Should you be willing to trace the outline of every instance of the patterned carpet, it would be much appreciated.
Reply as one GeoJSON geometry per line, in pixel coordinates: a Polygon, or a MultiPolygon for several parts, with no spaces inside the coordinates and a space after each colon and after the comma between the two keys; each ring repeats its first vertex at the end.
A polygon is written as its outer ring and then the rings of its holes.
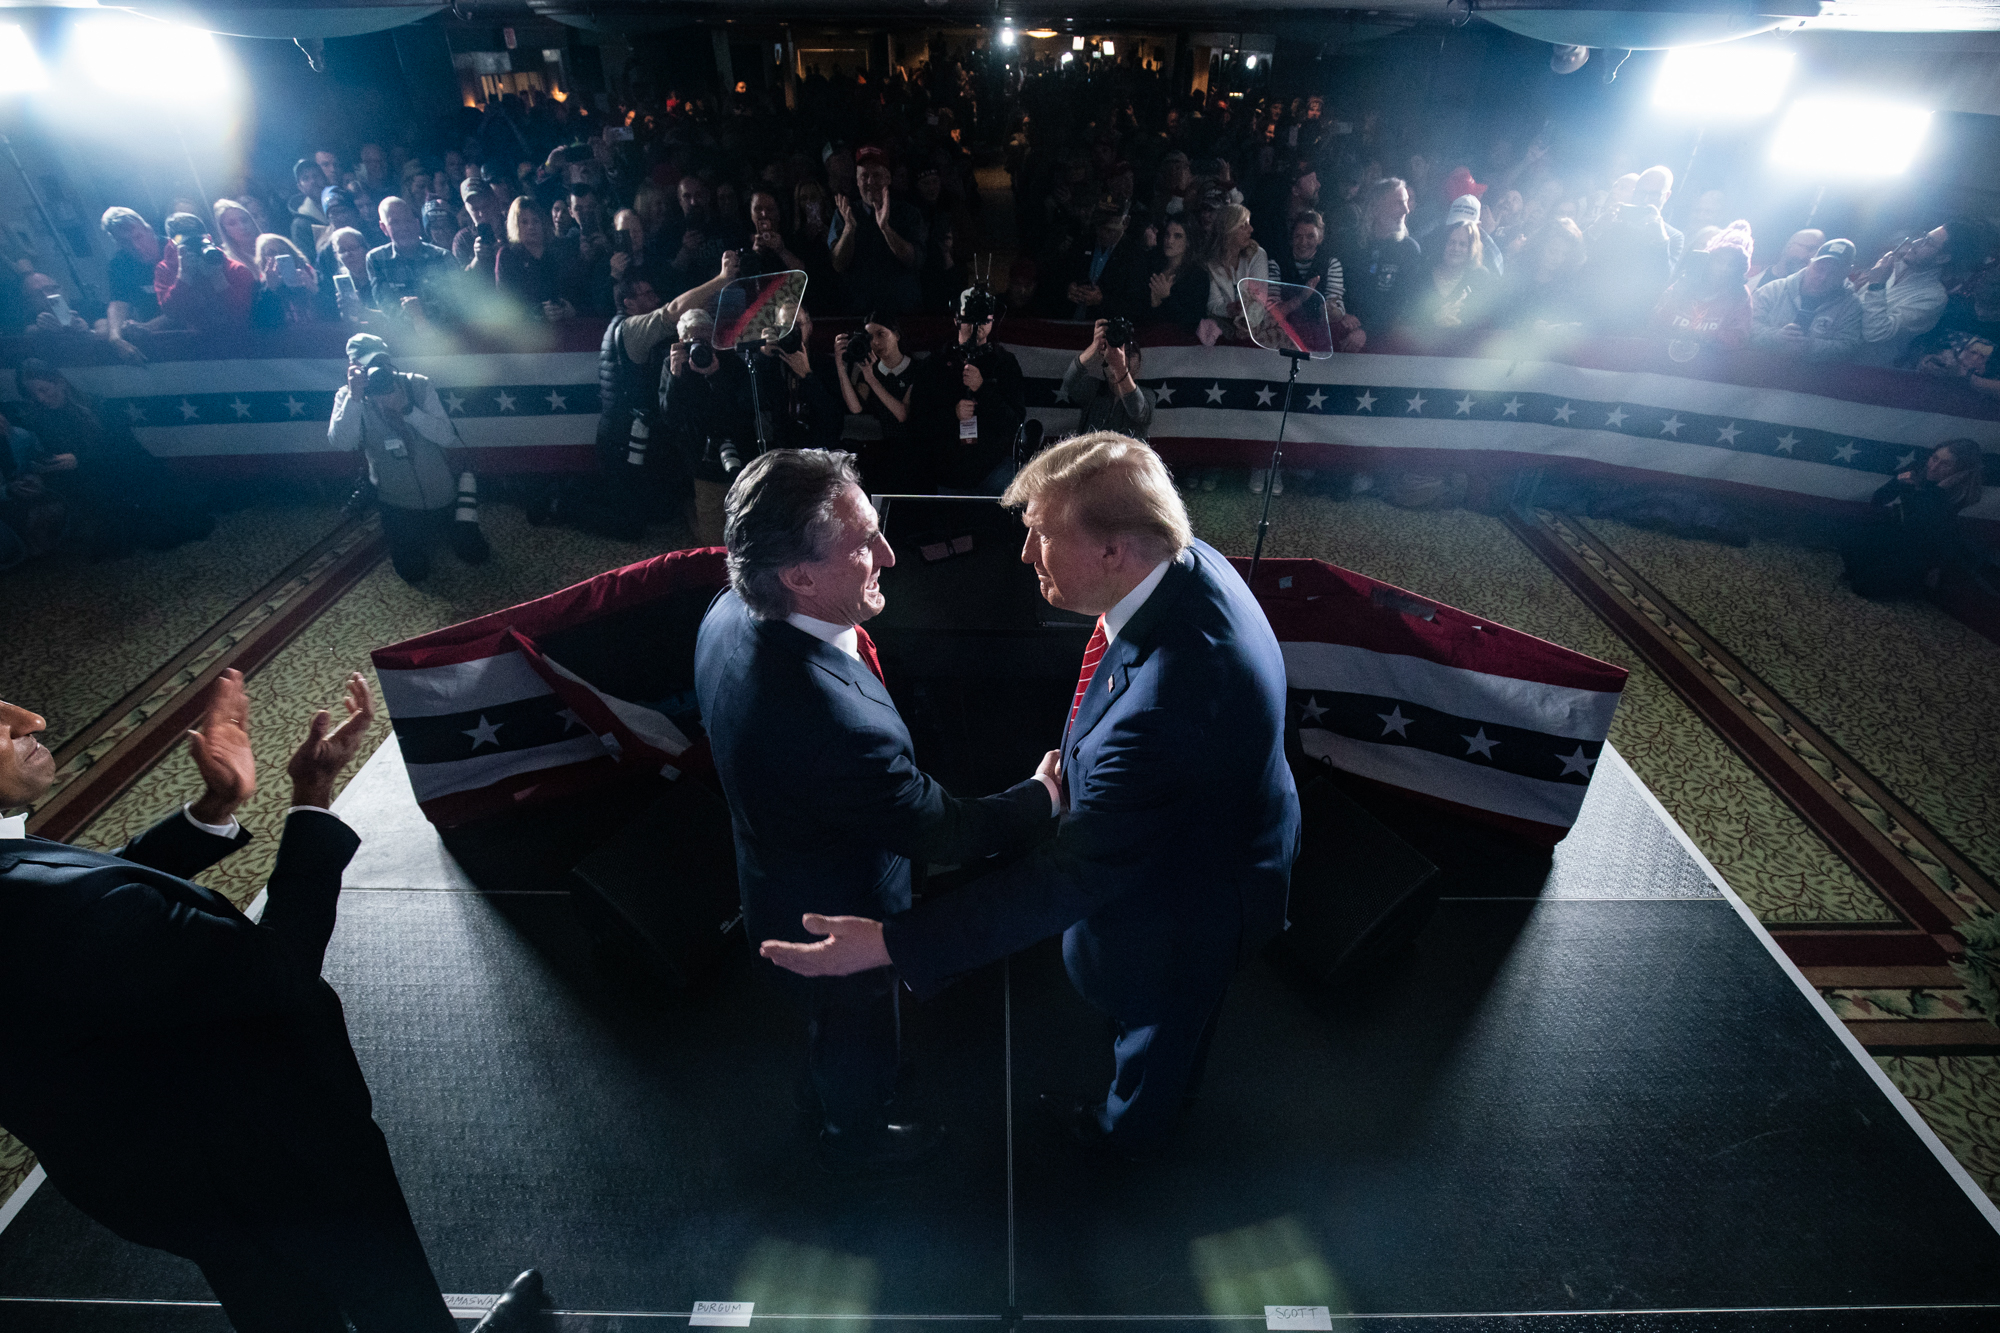
{"type": "MultiPolygon", "coordinates": [[[[2000,679],[1993,647],[1926,607],[1874,607],[1849,597],[1832,581],[1828,555],[1761,542],[1742,552],[1595,522],[1593,527],[1990,874],[2000,870],[2000,804],[1994,764],[1974,739],[2000,733],[2000,679]]],[[[1295,489],[1275,502],[1267,554],[1322,557],[1631,669],[1611,740],[1756,914],[1767,924],[1864,926],[1892,921],[1893,912],[1656,674],[1497,519],[1465,511],[1407,511],[1367,498],[1336,502],[1295,489]]],[[[230,515],[216,541],[164,556],[56,572],[25,615],[31,636],[0,647],[0,684],[74,731],[332,528],[331,512],[291,510],[230,515]]],[[[239,903],[254,897],[267,874],[287,796],[281,765],[312,710],[334,703],[347,671],[368,669],[370,648],[532,597],[675,544],[623,543],[526,525],[516,508],[494,504],[484,514],[496,557],[486,568],[468,569],[443,556],[427,587],[406,587],[384,562],[250,680],[263,785],[242,816],[259,839],[207,879],[239,903]]],[[[2000,1058],[1888,1056],[1878,1061],[1987,1192],[2000,1199],[2000,1058]]],[[[77,840],[112,847],[196,790],[191,765],[176,751],[146,774],[77,840]]],[[[1188,495],[1197,533],[1228,553],[1248,553],[1254,542],[1258,505],[1238,473],[1226,473],[1220,489],[1188,495]]],[[[25,1169],[18,1147],[0,1135],[0,1198],[25,1169]]]]}
{"type": "Polygon", "coordinates": [[[1840,583],[1838,554],[1761,540],[1739,550],[1713,547],[1611,521],[1591,520],[1584,524],[1684,609],[1990,877],[2000,878],[2000,764],[1977,738],[2000,736],[2000,647],[1926,601],[1875,603],[1856,597],[1840,583]]]}
{"type": "Polygon", "coordinates": [[[50,748],[61,746],[339,524],[338,506],[255,506],[222,515],[211,538],[164,553],[144,553],[95,563],[79,552],[61,551],[0,578],[0,595],[7,602],[7,633],[0,640],[0,695],[45,715],[50,748]]]}

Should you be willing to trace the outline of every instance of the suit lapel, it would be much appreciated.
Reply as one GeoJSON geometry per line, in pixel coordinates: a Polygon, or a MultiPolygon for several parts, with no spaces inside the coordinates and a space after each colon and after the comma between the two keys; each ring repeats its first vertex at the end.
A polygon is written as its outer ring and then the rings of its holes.
{"type": "Polygon", "coordinates": [[[1130,687],[1130,670],[1141,664],[1154,648],[1161,625],[1195,578],[1191,553],[1170,565],[1159,585],[1134,614],[1107,649],[1087,689],[1066,738],[1066,747],[1086,736],[1130,687]]]}
{"type": "Polygon", "coordinates": [[[783,648],[856,690],[877,704],[895,711],[895,705],[885,686],[864,663],[786,622],[777,620],[760,620],[756,622],[758,632],[770,643],[783,648]]]}

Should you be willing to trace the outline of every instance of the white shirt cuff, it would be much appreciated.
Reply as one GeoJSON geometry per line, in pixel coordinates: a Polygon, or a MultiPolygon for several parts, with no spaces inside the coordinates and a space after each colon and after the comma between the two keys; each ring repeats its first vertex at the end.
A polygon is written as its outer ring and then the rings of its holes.
{"type": "Polygon", "coordinates": [[[329,808],[309,805],[295,805],[288,808],[287,812],[287,818],[293,814],[304,811],[322,813],[338,818],[329,808]]]}
{"type": "Polygon", "coordinates": [[[1033,776],[1044,786],[1049,795],[1051,803],[1051,816],[1061,813],[1063,809],[1063,803],[1060,787],[1056,781],[1044,774],[1037,773],[1033,776]]]}
{"type": "Polygon", "coordinates": [[[199,830],[218,837],[235,838],[242,828],[233,815],[225,825],[214,825],[202,822],[191,815],[191,802],[184,805],[183,813],[188,822],[199,830]]]}

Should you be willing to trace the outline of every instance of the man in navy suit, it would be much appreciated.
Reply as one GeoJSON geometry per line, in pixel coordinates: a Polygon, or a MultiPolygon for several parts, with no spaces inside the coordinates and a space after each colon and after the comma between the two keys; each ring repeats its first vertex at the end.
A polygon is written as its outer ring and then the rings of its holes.
{"type": "MultiPolygon", "coordinates": [[[[719,595],[704,618],[696,646],[696,690],[731,815],[748,939],[808,940],[799,923],[810,914],[894,916],[911,907],[911,858],[962,864],[1027,841],[1049,828],[1058,796],[1053,751],[1035,777],[982,800],[957,800],[916,766],[911,739],[884,684],[874,648],[861,624],[884,607],[878,574],[895,563],[849,454],[817,450],[774,450],[745,466],[725,499],[730,589],[719,595]]],[[[899,1056],[893,975],[886,966],[848,969],[853,975],[807,979],[771,969],[801,1001],[808,1020],[808,1066],[821,1113],[820,1161],[835,1171],[901,1167],[919,1161],[938,1145],[940,1129],[888,1119],[899,1056]]]]}
{"type": "MultiPolygon", "coordinates": [[[[36,1153],[51,1182],[78,1208],[130,1241],[171,1251],[197,1263],[239,1333],[383,1333],[455,1329],[411,1220],[335,995],[319,973],[334,921],[342,871],[361,840],[330,809],[335,779],[356,755],[374,712],[363,678],[350,676],[341,726],[320,710],[286,768],[294,792],[260,922],[189,879],[251,840],[234,815],[257,785],[242,675],[231,669],[220,676],[188,748],[204,781],[204,794],[113,854],[25,836],[21,817],[0,818],[0,1030],[7,1034],[7,1057],[0,1061],[0,1122],[36,1153]]],[[[0,811],[40,801],[56,774],[39,715],[0,701],[0,811]]],[[[479,1328],[519,1328],[540,1307],[540,1277],[532,1269],[519,1277],[479,1328]]]]}
{"type": "Polygon", "coordinates": [[[1148,446],[1106,431],[1058,443],[1029,462],[1009,488],[1003,503],[1026,506],[1024,561],[1035,567],[1044,597],[1056,606],[1101,617],[1087,650],[1060,757],[1065,803],[1057,836],[993,876],[885,920],[812,916],[803,922],[820,943],[768,940],[764,955],[807,976],[890,966],[921,997],[967,971],[1061,930],[1072,984],[1116,1021],[1115,1076],[1102,1104],[1075,1108],[1074,1129],[1085,1139],[1130,1156],[1146,1153],[1167,1133],[1198,1078],[1222,995],[1240,959],[1281,931],[1301,822],[1296,793],[1283,752],[1285,668],[1274,634],[1241,577],[1210,547],[1194,539],[1165,466],[1148,446]]]}

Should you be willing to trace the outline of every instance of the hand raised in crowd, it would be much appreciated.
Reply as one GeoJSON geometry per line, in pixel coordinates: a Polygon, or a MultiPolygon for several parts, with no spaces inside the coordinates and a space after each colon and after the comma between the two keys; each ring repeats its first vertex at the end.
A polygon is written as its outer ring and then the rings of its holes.
{"type": "Polygon", "coordinates": [[[737,279],[741,270],[741,255],[739,251],[731,249],[724,252],[721,258],[721,275],[725,281],[733,281],[737,279]]]}
{"type": "Polygon", "coordinates": [[[1103,353],[1106,370],[1107,382],[1120,392],[1127,391],[1119,387],[1129,380],[1129,366],[1126,351],[1121,347],[1112,347],[1107,345],[1103,353]]]}
{"type": "Polygon", "coordinates": [[[1110,350],[1107,336],[1108,320],[1099,318],[1095,323],[1091,342],[1079,356],[1079,363],[1087,365],[1110,350]]]}
{"type": "Polygon", "coordinates": [[[287,763],[287,772],[293,783],[293,805],[330,807],[334,783],[342,771],[357,757],[374,716],[373,698],[363,676],[357,671],[349,675],[342,701],[347,715],[338,727],[332,727],[330,710],[320,709],[310,720],[306,735],[287,763]]]}
{"type": "Polygon", "coordinates": [[[704,233],[696,227],[690,226],[683,230],[681,241],[680,253],[683,260],[691,257],[705,245],[707,239],[704,233]]]}
{"type": "Polygon", "coordinates": [[[835,194],[835,209],[842,222],[844,231],[852,229],[855,221],[852,197],[844,193],[835,194]]]}
{"type": "Polygon", "coordinates": [[[882,191],[880,201],[873,210],[875,220],[880,228],[888,228],[890,224],[891,208],[891,191],[886,185],[882,191]]]}
{"type": "Polygon", "coordinates": [[[241,672],[230,668],[221,673],[211,688],[201,723],[187,733],[189,752],[205,785],[204,794],[191,804],[189,813],[202,824],[223,825],[256,791],[256,766],[249,735],[249,703],[241,672]]]}
{"type": "Polygon", "coordinates": [[[553,323],[575,318],[576,312],[571,303],[566,298],[542,302],[542,309],[546,320],[553,323]]]}
{"type": "Polygon", "coordinates": [[[984,383],[984,376],[977,365],[968,363],[964,368],[961,376],[964,387],[976,393],[980,391],[984,383]]]}
{"type": "Polygon", "coordinates": [[[367,370],[362,366],[351,364],[347,367],[346,376],[346,386],[351,398],[358,400],[363,396],[367,370]]]}
{"type": "Polygon", "coordinates": [[[632,262],[632,258],[629,252],[615,252],[611,255],[609,263],[610,272],[614,280],[622,278],[632,262]]]}
{"type": "Polygon", "coordinates": [[[1152,274],[1148,281],[1149,294],[1151,305],[1157,308],[1166,300],[1171,293],[1173,285],[1173,277],[1165,272],[1152,274]]]}
{"type": "Polygon", "coordinates": [[[59,472],[74,471],[78,466],[77,456],[72,453],[58,453],[33,462],[30,466],[39,474],[44,475],[59,472]]]}
{"type": "Polygon", "coordinates": [[[677,341],[670,345],[669,352],[668,370],[671,375],[682,375],[688,368],[688,355],[689,343],[677,341]]]}

